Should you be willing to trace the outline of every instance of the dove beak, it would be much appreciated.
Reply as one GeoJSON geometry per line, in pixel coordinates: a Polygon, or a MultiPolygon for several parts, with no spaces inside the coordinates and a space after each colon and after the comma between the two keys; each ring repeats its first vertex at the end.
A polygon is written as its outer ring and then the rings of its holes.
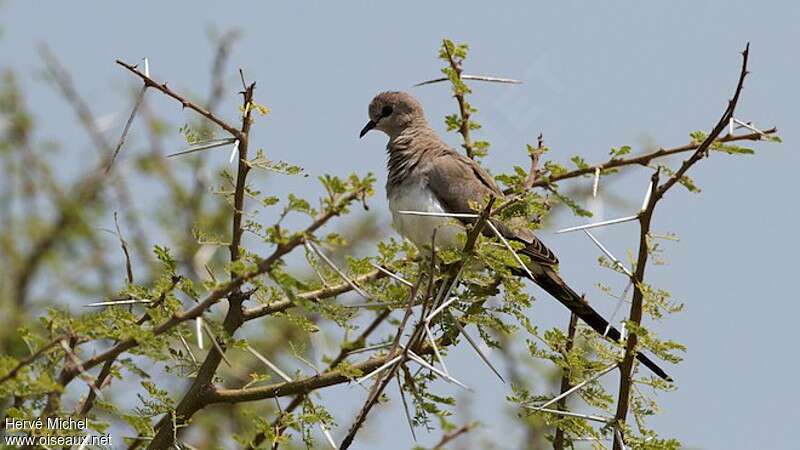
{"type": "Polygon", "coordinates": [[[370,120],[370,122],[369,120],[365,126],[364,126],[359,135],[359,138],[363,138],[364,134],[365,135],[377,125],[374,121],[370,120]]]}

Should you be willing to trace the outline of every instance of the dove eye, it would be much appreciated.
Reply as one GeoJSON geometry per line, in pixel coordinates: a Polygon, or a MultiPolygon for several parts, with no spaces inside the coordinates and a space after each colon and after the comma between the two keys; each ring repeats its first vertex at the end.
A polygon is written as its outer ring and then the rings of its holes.
{"type": "Polygon", "coordinates": [[[393,111],[393,109],[392,107],[387,105],[388,106],[384,106],[381,112],[381,117],[387,117],[391,115],[393,111]]]}

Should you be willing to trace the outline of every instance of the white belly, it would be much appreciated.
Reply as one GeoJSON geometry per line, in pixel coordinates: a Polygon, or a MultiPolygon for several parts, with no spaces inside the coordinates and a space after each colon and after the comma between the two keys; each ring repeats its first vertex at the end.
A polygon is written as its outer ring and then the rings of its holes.
{"type": "Polygon", "coordinates": [[[430,247],[434,230],[435,232],[436,248],[456,248],[458,244],[457,235],[465,230],[456,219],[444,217],[422,216],[399,214],[397,211],[446,212],[442,206],[430,191],[417,184],[407,184],[400,188],[396,188],[389,194],[389,205],[393,218],[393,226],[400,234],[411,241],[419,248],[430,247]]]}

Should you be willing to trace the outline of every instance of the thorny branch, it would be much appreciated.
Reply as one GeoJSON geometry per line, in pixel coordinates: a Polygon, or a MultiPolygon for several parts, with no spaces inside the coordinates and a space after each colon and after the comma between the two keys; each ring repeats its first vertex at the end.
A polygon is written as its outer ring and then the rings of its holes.
{"type": "MultiPolygon", "coordinates": [[[[698,149],[703,143],[693,142],[681,146],[669,148],[663,148],[637,156],[626,158],[613,158],[600,164],[592,165],[584,168],[572,170],[564,173],[548,177],[540,177],[535,181],[528,185],[529,188],[538,187],[546,187],[553,183],[592,174],[598,169],[602,171],[615,168],[633,165],[647,166],[653,160],[677,154],[689,152],[698,149]]],[[[777,128],[772,127],[760,133],[755,132],[739,135],[728,135],[720,137],[714,141],[717,143],[725,143],[741,141],[758,141],[777,133],[777,128]]],[[[506,189],[503,194],[509,194],[514,193],[514,189],[506,189]]]]}
{"type": "Polygon", "coordinates": [[[159,83],[139,70],[138,66],[129,64],[121,60],[115,62],[141,78],[145,86],[154,88],[158,90],[181,103],[184,108],[189,108],[222,128],[234,137],[241,140],[243,131],[231,125],[206,109],[189,100],[185,97],[177,93],[168,87],[166,83],[159,83]]]}
{"type": "MultiPolygon", "coordinates": [[[[202,396],[210,387],[218,367],[223,358],[224,342],[214,346],[214,350],[209,351],[190,387],[177,406],[174,413],[166,414],[156,427],[156,434],[147,448],[154,449],[165,448],[174,443],[174,438],[178,431],[203,405],[202,396]]],[[[241,222],[244,209],[244,200],[246,185],[246,178],[250,168],[247,162],[249,135],[252,122],[252,108],[255,83],[247,85],[244,81],[244,76],[240,69],[243,84],[242,117],[241,128],[232,134],[237,138],[239,159],[234,197],[234,209],[232,219],[232,239],[230,247],[230,261],[234,262],[240,259],[240,244],[243,231],[241,222]]],[[[240,290],[239,284],[228,295],[228,308],[223,324],[224,332],[231,337],[244,322],[242,304],[250,296],[240,290]]],[[[221,126],[223,122],[207,111],[200,112],[197,106],[189,106],[221,126]]],[[[162,92],[175,98],[175,93],[170,93],[164,83],[162,92]]],[[[231,276],[233,279],[236,275],[232,269],[231,276]]],[[[184,99],[182,104],[188,105],[184,99]]],[[[136,70],[126,66],[130,70],[136,70]]]]}
{"type": "MultiPolygon", "coordinates": [[[[664,195],[672,187],[685,175],[690,168],[707,154],[710,147],[728,124],[733,116],[748,70],[749,42],[742,53],[742,63],[739,78],[733,95],[721,117],[703,142],[697,146],[695,151],[668,180],[659,186],[659,170],[652,174],[650,192],[647,204],[639,214],[640,230],[640,236],[636,267],[633,277],[634,292],[630,310],[629,321],[637,326],[641,324],[644,298],[643,286],[646,266],[648,261],[648,241],[653,213],[657,203],[664,195]]],[[[626,342],[625,353],[621,367],[621,374],[615,419],[617,423],[617,432],[614,436],[613,450],[624,450],[624,423],[628,414],[634,360],[637,350],[638,337],[635,332],[631,332],[626,342]]]]}
{"type": "Polygon", "coordinates": [[[440,450],[444,448],[447,444],[463,434],[467,433],[476,427],[478,425],[475,423],[469,423],[443,435],[441,439],[433,448],[435,450],[440,450]]]}

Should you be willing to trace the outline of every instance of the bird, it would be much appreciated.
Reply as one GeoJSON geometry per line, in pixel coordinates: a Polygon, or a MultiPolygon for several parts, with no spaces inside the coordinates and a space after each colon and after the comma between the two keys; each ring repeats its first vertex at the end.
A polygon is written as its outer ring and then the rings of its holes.
{"type": "MultiPolygon", "coordinates": [[[[416,211],[434,213],[449,213],[474,214],[479,212],[474,208],[491,196],[501,199],[505,196],[491,175],[472,159],[458,152],[443,141],[427,122],[421,103],[409,93],[398,91],[386,91],[374,96],[368,107],[369,120],[358,135],[360,139],[373,129],[385,133],[389,138],[386,148],[388,153],[386,190],[394,229],[421,249],[430,247],[434,232],[436,247],[455,248],[458,244],[458,236],[472,219],[463,218],[458,221],[448,217],[401,214],[400,211],[416,211]]],[[[505,239],[523,244],[518,254],[528,256],[527,272],[516,268],[513,273],[528,278],[557,300],[598,333],[617,342],[621,341],[621,333],[595,310],[561,278],[557,271],[559,261],[555,254],[529,230],[514,228],[492,218],[492,223],[505,239]]],[[[647,356],[639,352],[636,358],[662,379],[672,381],[668,374],[647,356]]]]}

